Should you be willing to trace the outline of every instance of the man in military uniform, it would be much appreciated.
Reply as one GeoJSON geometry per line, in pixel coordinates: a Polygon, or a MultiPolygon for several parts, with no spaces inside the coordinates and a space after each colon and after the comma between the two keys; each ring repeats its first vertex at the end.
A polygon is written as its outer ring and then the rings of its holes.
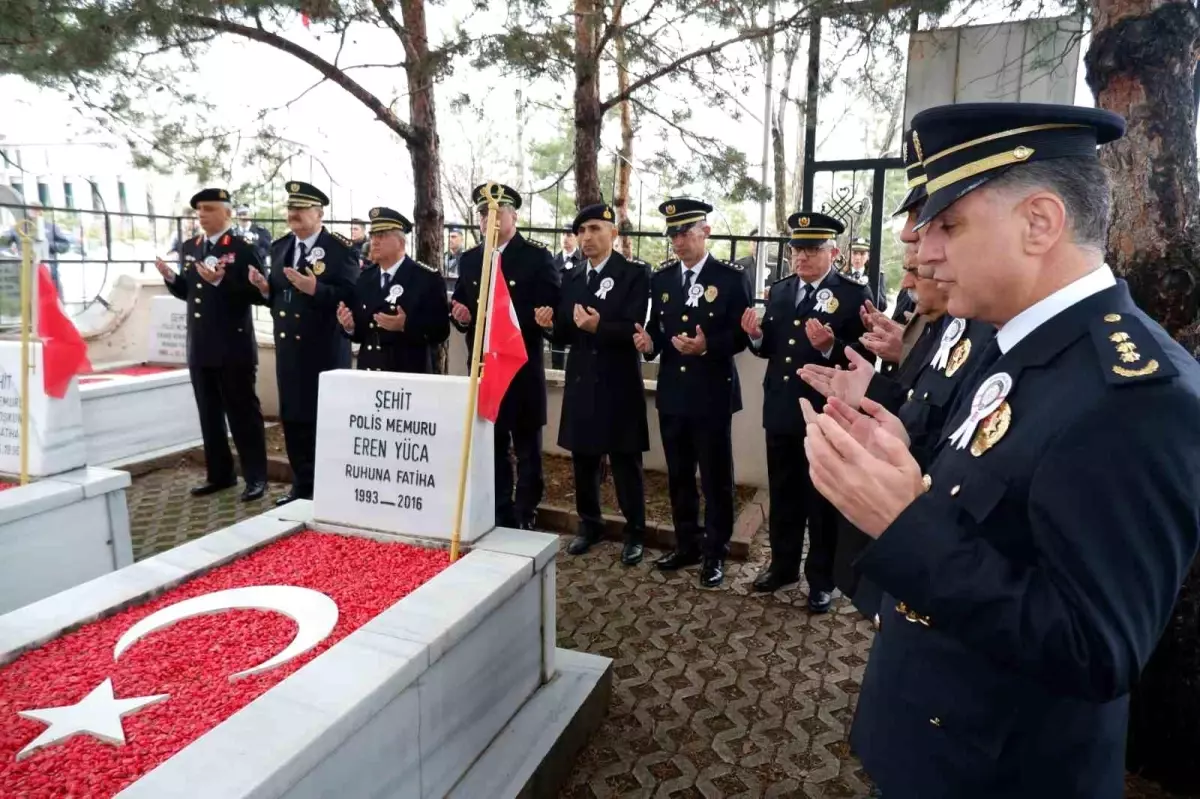
{"type": "Polygon", "coordinates": [[[403,372],[425,374],[434,373],[431,349],[449,337],[449,308],[444,284],[439,271],[406,255],[406,238],[412,229],[412,223],[402,214],[385,206],[371,209],[371,251],[376,263],[361,271],[352,305],[338,304],[337,317],[347,336],[360,345],[357,358],[357,368],[362,370],[403,372]]]}
{"type": "Polygon", "coordinates": [[[236,232],[255,248],[261,267],[266,267],[271,240],[271,234],[266,228],[252,221],[249,206],[242,205],[237,208],[238,224],[236,232]]]}
{"type": "MultiPolygon", "coordinates": [[[[932,279],[932,273],[919,275],[916,221],[926,196],[924,185],[918,182],[909,192],[894,215],[907,215],[900,237],[905,246],[905,275],[902,288],[911,288],[916,301],[915,310],[924,324],[915,343],[907,353],[902,353],[902,340],[895,339],[896,352],[888,354],[900,365],[892,377],[876,372],[855,351],[846,350],[851,369],[838,369],[809,363],[800,370],[800,377],[827,399],[840,401],[851,409],[874,408],[873,402],[899,417],[908,436],[911,453],[923,470],[932,460],[945,421],[975,360],[995,335],[995,326],[980,320],[957,319],[947,315],[948,287],[932,279]]],[[[835,570],[837,585],[867,619],[878,619],[881,592],[873,582],[861,579],[853,563],[872,540],[843,518],[839,519],[835,570]]]]}
{"type": "Polygon", "coordinates": [[[369,249],[370,242],[367,235],[367,221],[355,217],[351,222],[351,229],[350,241],[359,261],[360,268],[365,269],[372,264],[369,249]]]}
{"type": "MultiPolygon", "coordinates": [[[[554,264],[560,275],[560,279],[564,285],[575,267],[586,262],[587,258],[581,248],[574,232],[570,232],[562,234],[562,249],[554,255],[554,264]]],[[[566,360],[566,345],[554,344],[551,351],[551,368],[563,370],[566,360]]]]}
{"type": "Polygon", "coordinates": [[[888,306],[885,273],[880,267],[877,285],[870,286],[868,264],[870,252],[870,243],[865,238],[857,237],[850,243],[850,260],[846,274],[856,282],[870,287],[872,301],[880,312],[886,312],[888,306]]]}
{"type": "MultiPolygon", "coordinates": [[[[496,524],[532,530],[536,511],[544,492],[542,461],[542,429],[546,423],[546,388],[543,355],[543,330],[536,321],[535,310],[541,308],[555,309],[559,303],[560,279],[549,250],[543,244],[524,238],[517,230],[517,212],[523,200],[517,191],[507,186],[500,186],[498,248],[501,253],[502,266],[527,351],[528,361],[516,374],[503,398],[495,426],[495,452],[496,524]],[[514,495],[513,469],[509,459],[510,447],[516,456],[517,476],[514,495]]],[[[483,243],[463,253],[451,304],[451,318],[456,328],[465,333],[468,353],[471,349],[483,264],[483,243]]],[[[481,184],[471,192],[478,211],[481,230],[486,234],[487,205],[481,184]]]]}
{"type": "Polygon", "coordinates": [[[926,151],[927,199],[918,217],[920,266],[949,287],[947,314],[997,324],[998,334],[977,358],[926,474],[908,451],[903,425],[880,409],[843,427],[836,418],[809,409],[808,453],[814,484],[873,541],[857,562],[861,572],[885,590],[882,624],[867,667],[851,741],[866,770],[889,799],[1052,797],[1056,799],[1119,799],[1124,793],[1128,692],[1153,651],[1200,543],[1200,490],[1200,365],[1132,302],[1127,286],[1103,263],[1111,194],[1096,148],[1123,135],[1124,120],[1102,109],[1009,103],[943,106],[920,112],[912,123],[926,151]]]}
{"type": "Polygon", "coordinates": [[[769,527],[772,560],[753,582],[755,591],[771,592],[798,581],[806,526],[810,543],[804,571],[809,585],[809,609],[815,613],[828,612],[832,598],[837,527],[836,512],[812,487],[803,453],[804,423],[798,400],[804,396],[820,406],[823,399],[795,375],[800,366],[810,363],[844,365],[847,345],[863,351],[859,340],[864,330],[859,311],[871,296],[866,286],[837,273],[833,266],[839,253],[835,238],[844,232],[844,225],[834,217],[802,210],[789,217],[793,274],[772,285],[762,320],[755,309],[747,309],[740,321],[755,354],[768,360],[764,381],[763,425],[765,429],[769,488],[771,496],[769,527]]]}
{"type": "Polygon", "coordinates": [[[613,208],[604,203],[584,207],[575,218],[572,226],[586,261],[566,273],[559,308],[552,314],[547,308],[537,312],[539,324],[552,330],[555,346],[570,345],[558,440],[558,445],[572,453],[577,511],[581,521],[580,531],[567,549],[572,556],[585,553],[603,534],[600,500],[601,461],[608,456],[619,505],[626,521],[622,563],[632,566],[642,561],[645,526],[645,506],[642,455],[649,447],[641,358],[632,341],[637,326],[645,320],[649,296],[650,268],[646,263],[628,260],[613,248],[617,232],[613,208]]]}
{"type": "Polygon", "coordinates": [[[209,188],[196,193],[189,204],[198,213],[202,234],[180,245],[182,266],[179,272],[159,258],[155,263],[170,293],[187,304],[187,360],[204,442],[207,481],[191,489],[192,496],[205,496],[238,484],[226,426],[226,416],[236,446],[245,483],[242,501],[259,500],[266,491],[267,465],[263,417],[255,388],[258,355],[251,310],[257,294],[249,280],[249,273],[259,274],[260,260],[255,247],[233,231],[229,193],[223,188],[209,188]]]}
{"type": "Polygon", "coordinates": [[[261,293],[258,301],[270,307],[274,326],[280,414],[293,481],[291,491],[277,503],[312,498],[319,378],[322,371],[351,367],[350,343],[336,317],[339,304],[352,302],[360,265],[349,239],[327,230],[321,223],[329,197],[312,185],[298,181],[288,181],[287,222],[292,232],[272,243],[272,263],[269,279],[252,270],[251,280],[261,293]]]}
{"type": "Polygon", "coordinates": [[[633,343],[648,361],[660,356],[656,400],[665,455],[676,538],[675,549],[655,562],[658,570],[671,571],[702,562],[700,587],[713,588],[721,585],[733,526],[734,480],[731,431],[732,415],[743,408],[734,356],[747,345],[739,321],[749,305],[746,277],[740,268],[712,257],[706,248],[711,229],[706,220],[713,207],[702,200],[683,197],[669,199],[660,205],[673,251],[680,259],[667,262],[653,274],[651,282],[651,314],[645,328],[637,324],[633,343]],[[698,465],[705,499],[704,529],[698,523],[698,496],[695,479],[698,465]]]}

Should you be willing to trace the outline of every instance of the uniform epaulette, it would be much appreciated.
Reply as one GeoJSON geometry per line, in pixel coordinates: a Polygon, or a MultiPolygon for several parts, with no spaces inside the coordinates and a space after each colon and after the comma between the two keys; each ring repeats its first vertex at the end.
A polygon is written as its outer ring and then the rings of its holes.
{"type": "Polygon", "coordinates": [[[838,276],[845,280],[856,285],[864,286],[868,286],[868,280],[866,274],[862,279],[856,278],[851,274],[846,272],[839,272],[838,276]]]}
{"type": "Polygon", "coordinates": [[[348,247],[353,247],[353,242],[345,236],[337,232],[332,232],[332,236],[337,240],[344,245],[348,247]]]}
{"type": "Polygon", "coordinates": [[[723,266],[737,272],[744,272],[744,268],[742,265],[735,262],[729,262],[714,258],[710,258],[710,259],[723,266]]]}
{"type": "Polygon", "coordinates": [[[678,263],[678,259],[668,259],[658,264],[654,271],[660,271],[673,266],[678,263]]]}
{"type": "Polygon", "coordinates": [[[545,243],[535,239],[530,238],[526,238],[526,242],[533,245],[540,247],[544,249],[549,249],[549,245],[545,243]]]}
{"type": "Polygon", "coordinates": [[[436,274],[440,274],[440,270],[436,268],[426,264],[418,260],[414,259],[415,263],[422,268],[436,274]]]}
{"type": "Polygon", "coordinates": [[[1179,372],[1141,319],[1131,314],[1108,313],[1092,322],[1091,332],[1105,379],[1109,384],[1118,385],[1174,377],[1179,372]]]}
{"type": "Polygon", "coordinates": [[[204,236],[202,235],[198,235],[195,239],[193,243],[194,245],[199,246],[203,240],[204,236]]]}

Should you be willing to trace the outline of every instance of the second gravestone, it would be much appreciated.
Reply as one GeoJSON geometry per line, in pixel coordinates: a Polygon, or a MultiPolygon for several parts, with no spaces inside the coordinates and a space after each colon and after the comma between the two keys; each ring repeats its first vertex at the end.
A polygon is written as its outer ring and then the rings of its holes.
{"type": "Polygon", "coordinates": [[[187,304],[171,295],[153,297],[150,307],[150,330],[147,363],[166,365],[187,364],[187,304]]]}
{"type": "MultiPolygon", "coordinates": [[[[313,516],[320,521],[400,534],[450,540],[454,526],[464,425],[469,383],[465,377],[338,370],[321,373],[318,414],[313,516]]],[[[471,424],[473,438],[460,541],[470,543],[494,527],[494,436],[492,425],[476,415],[471,424]]]]}

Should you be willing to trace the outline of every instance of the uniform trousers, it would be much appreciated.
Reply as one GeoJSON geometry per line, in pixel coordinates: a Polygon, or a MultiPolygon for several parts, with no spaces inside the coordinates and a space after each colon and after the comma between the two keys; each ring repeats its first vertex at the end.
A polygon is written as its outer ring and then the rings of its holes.
{"type": "Polygon", "coordinates": [[[732,416],[708,417],[692,417],[659,413],[660,429],[668,470],[668,483],[677,542],[675,547],[679,551],[723,558],[727,555],[733,528],[734,483],[731,431],[732,416]],[[699,498],[695,477],[698,466],[705,502],[704,528],[699,525],[699,498]]]}
{"type": "Polygon", "coordinates": [[[209,484],[218,485],[236,482],[235,465],[228,441],[228,432],[232,433],[245,483],[265,482],[267,465],[264,424],[259,401],[255,388],[256,367],[252,365],[229,365],[216,367],[190,367],[189,372],[196,402],[204,445],[207,477],[209,484]]]}
{"type": "Polygon", "coordinates": [[[808,532],[810,547],[804,570],[811,591],[832,591],[834,587],[834,563],[837,540],[837,511],[812,485],[802,434],[783,434],[766,432],[766,445],[770,500],[769,537],[772,551],[771,560],[774,567],[788,576],[798,576],[806,527],[808,532]]]}
{"type": "Polygon", "coordinates": [[[288,459],[293,473],[292,494],[296,499],[313,499],[316,438],[316,422],[298,421],[291,421],[284,419],[282,422],[288,459]]]}
{"type": "MultiPolygon", "coordinates": [[[[644,477],[641,452],[608,454],[617,500],[625,521],[625,536],[627,541],[642,543],[645,530],[645,512],[644,477]]],[[[601,467],[603,455],[597,454],[573,452],[572,456],[577,512],[588,535],[599,538],[603,531],[600,496],[602,478],[601,467]]]]}
{"type": "Polygon", "coordinates": [[[514,527],[533,524],[537,508],[543,496],[544,488],[542,461],[542,428],[509,427],[498,423],[494,425],[495,491],[496,525],[514,527]],[[514,498],[513,468],[509,458],[510,445],[515,456],[517,477],[514,498]]]}

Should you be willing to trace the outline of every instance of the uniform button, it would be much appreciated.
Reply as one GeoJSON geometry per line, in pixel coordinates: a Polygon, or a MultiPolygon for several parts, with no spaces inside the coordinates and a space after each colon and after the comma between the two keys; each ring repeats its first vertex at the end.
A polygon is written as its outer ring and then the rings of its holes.
{"type": "Polygon", "coordinates": [[[686,322],[687,322],[689,318],[686,314],[681,317],[681,321],[686,322]]]}
{"type": "Polygon", "coordinates": [[[284,332],[280,332],[278,336],[282,339],[286,337],[286,335],[284,332]]]}
{"type": "Polygon", "coordinates": [[[237,331],[238,333],[242,333],[243,332],[243,328],[238,328],[237,331]]]}
{"type": "Polygon", "coordinates": [[[278,315],[282,318],[286,317],[286,312],[281,310],[278,315]]]}
{"type": "Polygon", "coordinates": [[[797,343],[795,339],[789,339],[788,344],[790,345],[788,346],[793,346],[797,343]]]}
{"type": "Polygon", "coordinates": [[[300,318],[301,314],[299,313],[295,313],[294,315],[296,319],[300,318]]]}
{"type": "Polygon", "coordinates": [[[793,321],[794,326],[798,326],[801,324],[800,320],[797,319],[793,321]]]}
{"type": "Polygon", "coordinates": [[[927,392],[926,391],[923,395],[923,399],[928,399],[929,393],[927,392]]]}
{"type": "Polygon", "coordinates": [[[792,358],[790,356],[786,356],[788,357],[785,357],[785,363],[790,363],[792,362],[792,358]]]}
{"type": "Polygon", "coordinates": [[[367,308],[366,304],[363,304],[362,307],[363,311],[364,310],[367,308]]]}
{"type": "Polygon", "coordinates": [[[784,379],[784,382],[788,382],[790,379],[790,375],[785,375],[783,379],[784,379]]]}
{"type": "Polygon", "coordinates": [[[194,315],[195,318],[200,318],[201,316],[202,315],[198,312],[194,313],[194,315]]]}
{"type": "Polygon", "coordinates": [[[371,324],[370,322],[370,328],[374,329],[375,327],[376,329],[376,323],[372,322],[371,324]]]}
{"type": "Polygon", "coordinates": [[[295,337],[296,340],[300,340],[301,336],[298,334],[296,334],[295,337]]]}
{"type": "Polygon", "coordinates": [[[681,364],[680,371],[682,372],[686,372],[686,366],[682,366],[681,364]]]}
{"type": "Polygon", "coordinates": [[[941,727],[942,723],[939,717],[934,717],[929,720],[932,725],[936,727],[941,727]]]}
{"type": "Polygon", "coordinates": [[[767,316],[767,320],[770,321],[774,318],[771,316],[767,316]]]}
{"type": "Polygon", "coordinates": [[[713,312],[710,312],[709,315],[711,317],[714,315],[713,312]]]}
{"type": "Polygon", "coordinates": [[[910,389],[907,394],[907,399],[911,400],[914,395],[914,390],[910,389]]]}
{"type": "Polygon", "coordinates": [[[954,485],[950,491],[950,496],[957,496],[961,489],[961,485],[954,485]]]}
{"type": "Polygon", "coordinates": [[[515,280],[509,280],[509,285],[511,286],[515,286],[515,280]]]}
{"type": "Polygon", "coordinates": [[[195,298],[195,304],[200,304],[202,300],[200,297],[195,298]]]}
{"type": "Polygon", "coordinates": [[[929,491],[932,486],[932,478],[928,473],[922,476],[922,481],[925,491],[929,491]]]}
{"type": "Polygon", "coordinates": [[[201,283],[197,283],[196,286],[197,289],[202,289],[202,285],[201,283]]]}

